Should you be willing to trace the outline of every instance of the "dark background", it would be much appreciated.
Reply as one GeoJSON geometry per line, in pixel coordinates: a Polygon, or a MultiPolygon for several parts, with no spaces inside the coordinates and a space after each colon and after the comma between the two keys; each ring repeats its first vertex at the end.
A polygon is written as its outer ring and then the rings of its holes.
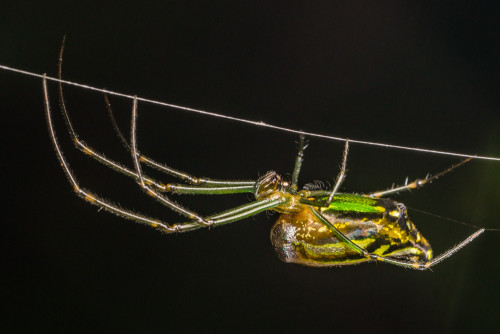
{"type": "MultiPolygon", "coordinates": [[[[319,3],[265,1],[208,3],[176,1],[107,3],[100,1],[68,4],[48,2],[6,1],[0,2],[0,64],[55,76],[61,37],[67,33],[64,73],[66,79],[181,105],[341,137],[500,157],[498,2],[425,4],[396,1],[319,3]]],[[[105,332],[155,332],[227,329],[236,331],[317,332],[466,332],[498,329],[500,309],[500,261],[498,256],[499,232],[488,232],[454,256],[429,271],[419,272],[382,264],[366,264],[353,267],[317,269],[281,263],[274,255],[268,233],[278,214],[263,214],[224,227],[168,236],[97,209],[74,196],[57,161],[46,130],[40,79],[0,70],[0,94],[2,150],[2,239],[1,326],[12,332],[105,332]]],[[[234,179],[254,179],[269,170],[291,173],[298,136],[141,103],[139,107],[139,144],[143,153],[199,176],[234,179]]],[[[482,226],[499,228],[500,162],[477,160],[420,190],[396,197],[408,206],[482,226]]],[[[352,145],[349,157],[348,175],[343,192],[369,192],[440,171],[459,160],[453,157],[352,145]]],[[[119,204],[172,222],[181,218],[145,196],[131,179],[116,174],[73,149],[58,112],[55,126],[66,156],[82,185],[119,204]]],[[[130,165],[130,158],[113,134],[100,93],[66,87],[67,104],[81,138],[110,157],[130,165]]],[[[301,176],[302,184],[315,180],[332,181],[339,169],[343,143],[311,138],[301,176]]],[[[414,221],[438,254],[472,233],[474,229],[411,211],[414,221]]],[[[252,200],[249,195],[174,198],[202,214],[211,214],[252,200]]],[[[112,103],[121,125],[128,131],[131,101],[112,97],[112,103]]],[[[57,113],[56,85],[50,84],[52,106],[57,113]]],[[[168,182],[172,179],[150,172],[168,182]]]]}

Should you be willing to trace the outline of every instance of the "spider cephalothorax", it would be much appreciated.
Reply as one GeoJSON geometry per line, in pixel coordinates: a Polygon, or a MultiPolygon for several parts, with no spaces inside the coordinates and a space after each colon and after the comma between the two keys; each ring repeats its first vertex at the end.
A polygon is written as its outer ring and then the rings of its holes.
{"type": "Polygon", "coordinates": [[[268,171],[255,182],[254,189],[254,194],[256,199],[259,200],[263,198],[267,197],[277,192],[289,191],[289,182],[284,181],[281,176],[274,171],[268,171]]]}

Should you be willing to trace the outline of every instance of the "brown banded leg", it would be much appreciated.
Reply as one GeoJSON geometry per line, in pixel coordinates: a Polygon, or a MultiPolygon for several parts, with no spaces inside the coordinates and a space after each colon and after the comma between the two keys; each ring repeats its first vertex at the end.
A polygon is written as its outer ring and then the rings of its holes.
{"type": "Polygon", "coordinates": [[[472,160],[472,158],[467,158],[434,175],[428,175],[423,179],[418,179],[412,182],[406,184],[402,186],[395,187],[383,191],[379,191],[368,194],[366,196],[377,198],[402,191],[406,191],[420,188],[438,178],[446,174],[459,167],[472,160]]]}
{"type": "MultiPolygon", "coordinates": [[[[170,167],[162,163],[160,163],[142,154],[138,153],[140,162],[145,164],[162,172],[187,182],[193,185],[210,187],[211,186],[229,187],[231,186],[238,187],[253,186],[255,182],[254,181],[240,180],[223,180],[201,177],[197,177],[190,174],[170,167]]],[[[105,102],[111,123],[116,134],[122,143],[122,144],[130,153],[131,148],[121,131],[117,123],[107,95],[104,95],[105,102]]]]}
{"type": "Polygon", "coordinates": [[[346,138],[345,145],[343,154],[343,158],[340,172],[339,173],[336,180],[335,185],[328,198],[324,205],[325,207],[329,206],[333,199],[335,194],[337,192],[345,178],[346,174],[346,167],[348,152],[349,146],[349,142],[346,138]]]}
{"type": "Polygon", "coordinates": [[[297,193],[298,189],[298,179],[303,161],[304,157],[304,150],[306,149],[307,145],[305,142],[305,137],[302,133],[300,136],[299,143],[299,147],[296,158],[294,166],[294,168],[292,176],[292,183],[291,185],[292,193],[297,193]]]}
{"type": "MultiPolygon", "coordinates": [[[[99,207],[124,218],[144,224],[166,233],[182,232],[197,229],[203,227],[199,222],[193,221],[175,224],[169,224],[163,221],[138,213],[120,207],[104,199],[81,187],[78,182],[63,154],[57,139],[53,124],[51,110],[48,95],[48,91],[46,79],[44,77],[43,84],[44,101],[46,118],[50,137],[60,164],[70,184],[78,196],[88,202],[99,207]]],[[[237,221],[280,205],[286,200],[284,199],[277,199],[273,200],[263,200],[250,203],[241,206],[209,217],[212,222],[213,226],[225,224],[237,221]]],[[[142,177],[142,182],[146,184],[146,179],[142,177]]],[[[139,179],[141,179],[140,174],[135,174],[139,179]]]]}
{"type": "MultiPolygon", "coordinates": [[[[155,189],[162,192],[172,192],[182,194],[222,194],[243,193],[241,192],[251,193],[253,190],[254,181],[239,181],[221,180],[199,179],[202,180],[210,180],[204,183],[211,188],[204,188],[179,184],[164,184],[153,179],[143,174],[143,179],[145,183],[151,186],[155,189]]],[[[137,179],[138,175],[132,170],[117,162],[107,158],[103,154],[96,151],[80,139],[74,128],[68,113],[64,99],[62,84],[60,81],[58,85],[61,110],[69,133],[75,146],[81,151],[106,166],[113,169],[118,172],[132,178],[137,179]]],[[[62,80],[62,59],[64,47],[64,41],[59,55],[58,77],[62,80]]],[[[177,171],[177,174],[188,175],[177,171]]],[[[189,176],[192,180],[196,177],[189,176]]],[[[124,140],[123,135],[120,136],[124,140]]]]}
{"type": "Polygon", "coordinates": [[[131,153],[136,173],[138,176],[137,181],[140,186],[146,193],[154,198],[158,201],[172,210],[186,217],[190,220],[193,220],[204,226],[209,226],[213,224],[212,220],[207,220],[194,212],[185,208],[171,200],[165,195],[159,193],[146,183],[143,177],[141,165],[139,161],[139,154],[137,148],[137,138],[136,134],[137,122],[137,98],[134,96],[133,103],[131,125],[131,153]]]}

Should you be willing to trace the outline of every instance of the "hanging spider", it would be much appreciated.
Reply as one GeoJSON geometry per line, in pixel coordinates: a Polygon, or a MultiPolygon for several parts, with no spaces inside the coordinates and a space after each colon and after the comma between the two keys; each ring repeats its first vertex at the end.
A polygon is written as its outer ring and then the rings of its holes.
{"type": "MultiPolygon", "coordinates": [[[[279,211],[280,216],[271,230],[271,241],[278,256],[282,261],[311,266],[338,266],[373,261],[381,261],[404,267],[425,270],[447,258],[469,243],[486,230],[480,229],[447,251],[435,257],[429,243],[416,228],[408,216],[405,205],[384,197],[389,194],[421,187],[471,160],[466,159],[435,175],[411,182],[403,186],[361,195],[339,193],[338,190],[345,177],[349,143],[346,139],[341,168],[332,190],[298,189],[298,179],[304,157],[305,139],[301,136],[291,180],[287,181],[274,171],[270,171],[256,180],[218,180],[193,176],[152,160],[138,151],[136,138],[137,118],[137,97],[133,100],[130,144],[126,142],[112,117],[113,124],[120,138],[128,148],[134,162],[134,171],[107,158],[80,140],[72,124],[63,99],[62,83],[58,82],[61,110],[69,133],[78,149],[106,166],[134,179],[145,193],[185,218],[186,222],[171,224],[120,207],[105,200],[81,187],[63,155],[55,134],[48,95],[47,81],[44,76],[43,86],[46,117],[50,136],[61,166],[76,194],[88,202],[117,215],[152,227],[164,233],[184,232],[206,227],[214,227],[238,221],[267,210],[279,211]],[[163,193],[207,195],[250,193],[256,197],[254,201],[220,213],[204,217],[172,201],[163,193]],[[181,180],[189,184],[163,184],[144,174],[142,170],[143,163],[181,180]]],[[[61,81],[63,46],[60,51],[58,76],[61,81]]]]}

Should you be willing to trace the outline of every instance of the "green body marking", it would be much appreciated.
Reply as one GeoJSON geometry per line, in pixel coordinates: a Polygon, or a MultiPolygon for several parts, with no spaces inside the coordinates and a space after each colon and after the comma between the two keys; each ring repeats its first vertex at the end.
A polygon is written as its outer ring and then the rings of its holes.
{"type": "MultiPolygon", "coordinates": [[[[415,227],[408,217],[405,206],[392,200],[383,198],[377,199],[359,195],[343,194],[337,194],[329,206],[320,209],[323,216],[339,231],[354,243],[369,252],[383,258],[388,257],[409,262],[426,262],[432,259],[432,250],[430,245],[415,227]]],[[[293,213],[285,213],[280,216],[271,231],[271,241],[278,256],[282,261],[311,266],[336,266],[353,264],[374,260],[358,252],[341,240],[313,214],[310,207],[304,206],[300,211],[293,213]]]]}

